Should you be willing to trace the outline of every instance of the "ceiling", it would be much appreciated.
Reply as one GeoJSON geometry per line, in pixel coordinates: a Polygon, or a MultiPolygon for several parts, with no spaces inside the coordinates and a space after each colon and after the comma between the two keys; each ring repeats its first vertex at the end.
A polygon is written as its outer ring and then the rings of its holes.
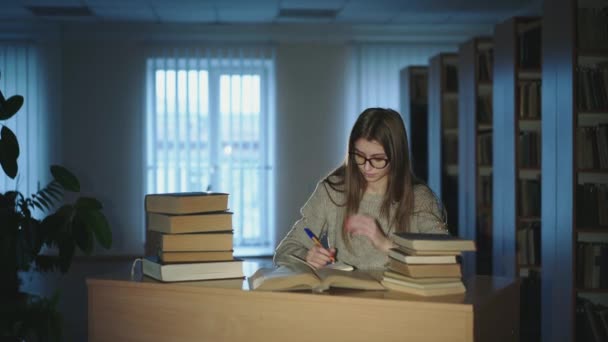
{"type": "Polygon", "coordinates": [[[316,24],[320,23],[353,24],[411,25],[416,24],[494,24],[512,16],[534,13],[539,9],[540,0],[0,0],[0,21],[54,21],[109,22],[172,23],[208,24],[259,24],[282,23],[316,24]]]}

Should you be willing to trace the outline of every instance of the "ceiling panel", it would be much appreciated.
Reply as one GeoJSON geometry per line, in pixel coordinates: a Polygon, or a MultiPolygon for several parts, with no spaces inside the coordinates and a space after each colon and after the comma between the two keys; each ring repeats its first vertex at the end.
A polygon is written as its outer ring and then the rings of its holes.
{"type": "MultiPolygon", "coordinates": [[[[495,22],[496,18],[503,18],[522,13],[533,4],[540,4],[542,0],[316,0],[0,0],[2,7],[0,18],[19,20],[37,19],[44,20],[70,20],[66,18],[37,18],[26,11],[25,6],[89,6],[92,12],[100,19],[104,21],[118,20],[127,21],[131,19],[136,22],[147,21],[168,23],[172,22],[183,23],[305,23],[313,24],[332,22],[348,24],[398,24],[466,23],[475,24],[495,22]],[[338,11],[335,19],[310,16],[298,18],[276,18],[280,9],[317,11],[321,13],[328,10],[338,11]]],[[[87,18],[93,22],[97,18],[87,18]]]]}

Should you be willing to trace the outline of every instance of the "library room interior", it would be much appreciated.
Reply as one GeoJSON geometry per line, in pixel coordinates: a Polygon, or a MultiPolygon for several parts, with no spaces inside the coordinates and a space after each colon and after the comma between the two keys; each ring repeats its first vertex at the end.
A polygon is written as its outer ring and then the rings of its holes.
{"type": "Polygon", "coordinates": [[[0,297],[0,341],[308,341],[314,335],[337,341],[449,341],[608,342],[608,0],[13,0],[0,2],[0,297]]]}

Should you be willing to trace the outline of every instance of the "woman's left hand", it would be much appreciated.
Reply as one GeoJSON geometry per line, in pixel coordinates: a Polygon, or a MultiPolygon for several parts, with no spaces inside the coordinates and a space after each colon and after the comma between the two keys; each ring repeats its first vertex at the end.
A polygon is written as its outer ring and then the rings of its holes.
{"type": "Polygon", "coordinates": [[[384,233],[377,224],[375,219],[369,216],[358,214],[349,217],[346,221],[345,226],[346,232],[352,235],[359,235],[367,237],[376,249],[388,252],[389,249],[395,247],[392,241],[388,239],[384,233]]]}

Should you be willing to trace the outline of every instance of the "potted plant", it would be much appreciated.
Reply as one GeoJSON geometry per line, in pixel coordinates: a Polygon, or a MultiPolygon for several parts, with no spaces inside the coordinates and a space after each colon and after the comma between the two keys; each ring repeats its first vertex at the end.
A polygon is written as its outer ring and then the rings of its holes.
{"type": "MultiPolygon", "coordinates": [[[[0,304],[0,339],[60,341],[62,337],[62,320],[57,308],[58,294],[48,298],[22,292],[20,286],[19,272],[60,270],[63,274],[68,271],[77,249],[86,255],[92,254],[96,242],[106,249],[111,247],[112,239],[111,230],[103,213],[101,202],[93,197],[80,196],[80,184],[78,178],[65,168],[54,164],[50,169],[52,179],[50,183],[33,194],[24,194],[16,190],[0,189],[0,304]],[[74,201],[67,204],[64,197],[68,193],[74,201]],[[55,253],[42,253],[47,247],[55,253]]],[[[6,99],[0,90],[0,164],[6,176],[14,179],[18,173],[19,142],[16,136],[3,122],[17,114],[24,102],[24,97],[17,94],[6,99]]]]}

